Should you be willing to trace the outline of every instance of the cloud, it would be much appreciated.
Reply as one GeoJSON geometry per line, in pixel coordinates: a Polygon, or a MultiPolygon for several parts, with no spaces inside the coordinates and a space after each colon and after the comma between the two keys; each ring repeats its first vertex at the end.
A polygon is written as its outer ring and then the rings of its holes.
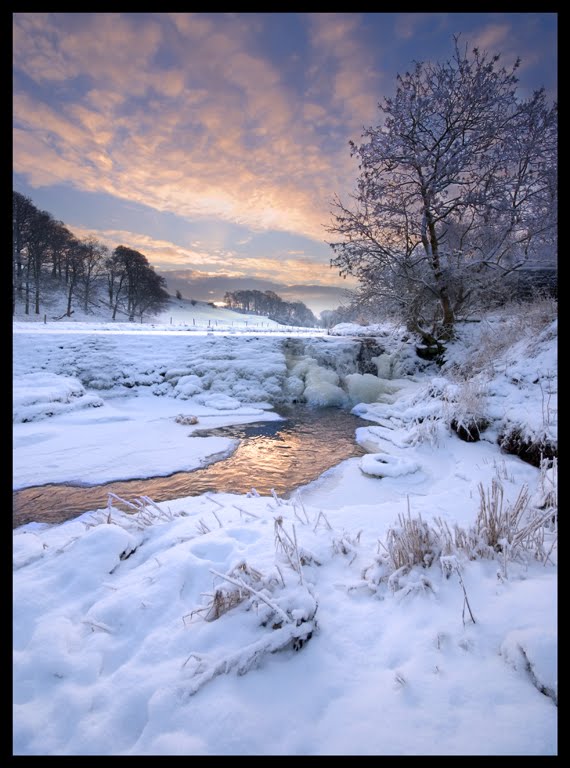
{"type": "Polygon", "coordinates": [[[151,69],[152,62],[161,40],[161,31],[158,21],[147,15],[143,18],[138,14],[128,16],[120,13],[52,14],[14,13],[14,66],[39,83],[68,82],[80,76],[95,82],[105,83],[110,90],[125,90],[130,94],[143,94],[151,87],[161,87],[161,81],[151,69]]]}
{"type": "Polygon", "coordinates": [[[397,38],[401,40],[410,40],[415,37],[420,30],[438,28],[442,28],[445,24],[448,18],[448,13],[419,12],[417,13],[405,13],[397,14],[394,26],[394,31],[397,38]]]}
{"type": "Polygon", "coordinates": [[[487,51],[492,55],[496,53],[498,48],[508,41],[510,36],[511,28],[509,24],[505,23],[501,24],[491,24],[486,26],[477,33],[470,42],[472,47],[477,47],[482,51],[487,51]]]}
{"type": "Polygon", "coordinates": [[[348,302],[347,292],[349,285],[343,285],[339,287],[312,285],[293,285],[269,279],[237,276],[232,274],[223,274],[213,275],[196,270],[177,270],[163,273],[167,284],[167,289],[172,295],[179,289],[185,298],[207,301],[222,301],[226,292],[245,290],[273,291],[286,301],[302,301],[318,316],[320,312],[326,309],[333,309],[348,302]]]}
{"type": "Polygon", "coordinates": [[[183,269],[197,270],[211,277],[230,274],[234,278],[270,280],[277,280],[286,283],[307,283],[322,286],[328,286],[334,289],[345,285],[345,281],[339,279],[336,272],[323,264],[321,257],[312,257],[304,251],[278,250],[269,256],[260,256],[250,253],[217,247],[205,247],[203,243],[195,242],[185,246],[170,241],[131,231],[118,229],[99,230],[69,225],[71,231],[79,238],[94,237],[112,250],[119,245],[124,245],[145,254],[151,265],[165,274],[183,269]]]}
{"type": "Polygon", "coordinates": [[[331,193],[352,183],[355,168],[346,144],[365,114],[374,113],[376,78],[369,54],[361,49],[354,34],[359,20],[351,14],[318,14],[310,19],[316,67],[314,95],[298,92],[252,44],[252,30],[246,15],[209,17],[202,14],[14,14],[14,65],[15,77],[14,115],[17,137],[14,154],[14,171],[25,175],[32,187],[63,181],[79,189],[100,191],[186,217],[219,217],[257,231],[277,230],[299,233],[322,242],[326,237],[325,227],[329,222],[331,193]],[[317,98],[321,85],[332,94],[333,108],[326,108],[317,98]],[[27,91],[21,72],[38,84],[33,96],[27,91]],[[330,57],[336,63],[330,79],[323,68],[330,57]]]}
{"type": "Polygon", "coordinates": [[[13,45],[14,67],[24,72],[33,80],[37,82],[47,81],[53,83],[63,82],[77,75],[79,71],[77,62],[70,60],[60,45],[61,36],[55,23],[54,15],[47,13],[15,13],[13,17],[14,21],[13,30],[13,45]]]}
{"type": "MultiPolygon", "coordinates": [[[[535,67],[549,55],[553,55],[551,51],[545,52],[537,41],[536,32],[533,28],[533,20],[529,17],[527,29],[523,32],[525,43],[521,48],[521,39],[514,36],[512,25],[506,22],[487,25],[480,30],[469,40],[470,48],[476,47],[490,55],[500,54],[499,65],[509,69],[514,65],[515,61],[520,58],[517,74],[519,78],[523,72],[535,67]]],[[[532,89],[519,85],[519,93],[521,97],[529,96],[532,89]]],[[[555,93],[551,92],[552,97],[555,93]]]]}
{"type": "MultiPolygon", "coordinates": [[[[148,13],[14,13],[13,18],[14,40],[14,172],[22,174],[33,188],[63,183],[77,189],[99,192],[189,219],[216,218],[239,224],[253,232],[276,231],[298,233],[322,243],[327,237],[326,227],[331,221],[331,197],[337,192],[345,199],[356,183],[357,165],[348,150],[348,139],[358,140],[363,126],[376,123],[382,77],[373,47],[367,47],[365,20],[359,13],[299,14],[296,20],[305,27],[307,48],[304,68],[297,65],[298,79],[285,80],[285,68],[275,66],[263,45],[266,14],[148,13]]],[[[429,23],[443,24],[446,14],[399,14],[394,21],[394,35],[400,40],[410,40],[429,23]]],[[[486,47],[511,44],[510,24],[502,21],[482,26],[470,43],[486,47]]],[[[292,47],[286,58],[290,63],[299,53],[292,47]]],[[[538,54],[535,48],[524,56],[529,62],[538,54]]]]}
{"type": "Polygon", "coordinates": [[[192,247],[184,247],[169,241],[157,239],[141,233],[118,229],[96,230],[97,229],[70,226],[70,228],[77,237],[82,238],[90,236],[94,237],[112,249],[122,244],[139,251],[145,255],[153,266],[162,270],[168,270],[191,265],[205,265],[219,268],[226,265],[224,254],[202,250],[192,247]]]}
{"type": "Polygon", "coordinates": [[[361,18],[359,14],[329,13],[309,14],[311,38],[315,55],[313,70],[315,83],[310,93],[329,92],[333,106],[339,110],[344,122],[349,129],[359,129],[364,124],[369,124],[375,115],[380,82],[380,74],[376,68],[372,51],[364,48],[359,32],[361,18]]]}

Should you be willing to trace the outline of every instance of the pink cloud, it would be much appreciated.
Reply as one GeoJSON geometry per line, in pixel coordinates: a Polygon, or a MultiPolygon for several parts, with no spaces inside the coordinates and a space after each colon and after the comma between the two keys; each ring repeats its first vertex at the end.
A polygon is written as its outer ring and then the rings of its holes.
{"type": "Polygon", "coordinates": [[[195,40],[203,39],[212,33],[213,25],[211,21],[206,18],[203,14],[197,13],[168,13],[167,16],[174,24],[179,32],[185,37],[195,40]]]}
{"type": "Polygon", "coordinates": [[[79,148],[88,146],[90,139],[90,130],[86,131],[67,118],[61,113],[42,103],[32,99],[25,94],[14,94],[13,101],[14,121],[27,129],[33,130],[39,130],[44,137],[49,137],[54,143],[73,145],[79,148]]]}
{"type": "Polygon", "coordinates": [[[39,82],[48,81],[64,81],[76,75],[79,70],[78,63],[69,58],[59,46],[61,36],[58,31],[53,14],[45,13],[14,13],[13,18],[13,50],[14,64],[23,71],[31,78],[39,82]]]}
{"type": "MultiPolygon", "coordinates": [[[[254,276],[258,278],[284,282],[290,284],[298,282],[329,286],[340,285],[341,281],[336,279],[336,272],[323,270],[322,264],[311,261],[305,252],[285,251],[280,254],[281,258],[244,256],[231,250],[212,248],[207,250],[181,246],[177,244],[126,230],[96,230],[77,227],[71,227],[74,234],[81,238],[92,236],[112,249],[121,243],[142,252],[156,270],[166,273],[190,269],[200,276],[215,277],[221,275],[235,277],[243,277],[254,276]]],[[[342,281],[343,288],[349,286],[342,281]]]]}
{"type": "Polygon", "coordinates": [[[314,41],[317,45],[321,45],[333,48],[338,46],[345,47],[350,38],[351,33],[355,31],[359,23],[359,18],[358,14],[328,13],[311,14],[312,32],[314,41]]]}
{"type": "Polygon", "coordinates": [[[224,15],[215,24],[201,14],[155,15],[144,25],[131,17],[106,13],[87,15],[71,36],[62,34],[55,17],[20,14],[15,24],[21,34],[35,26],[31,60],[19,56],[17,65],[39,82],[52,78],[56,81],[82,73],[90,77],[93,85],[75,102],[64,102],[57,110],[16,92],[13,113],[18,131],[13,170],[26,175],[32,185],[40,186],[63,180],[81,189],[94,190],[188,217],[220,217],[258,231],[270,229],[297,232],[322,242],[327,237],[325,226],[330,220],[330,195],[353,181],[355,167],[347,149],[348,138],[357,138],[365,113],[375,111],[377,80],[369,65],[369,54],[360,48],[354,36],[359,17],[320,13],[312,22],[315,51],[315,96],[299,100],[268,60],[253,50],[246,18],[224,15]],[[172,57],[167,71],[157,71],[153,60],[162,45],[172,57]],[[334,109],[325,109],[316,100],[320,89],[326,86],[333,95],[334,109]],[[39,71],[43,57],[52,62],[54,70],[39,71]],[[330,58],[335,63],[331,77],[323,62],[330,58]],[[322,145],[323,128],[329,139],[329,146],[322,145]],[[331,147],[330,141],[338,143],[337,155],[331,147]],[[145,94],[147,101],[130,97],[145,94]]]}
{"type": "Polygon", "coordinates": [[[483,28],[470,42],[470,48],[477,47],[482,51],[487,51],[491,54],[497,53],[497,48],[503,45],[509,39],[509,35],[511,30],[510,25],[506,24],[492,24],[483,28]]]}
{"type": "Polygon", "coordinates": [[[397,37],[404,40],[408,40],[414,37],[419,27],[427,23],[433,24],[442,22],[440,21],[445,18],[446,14],[431,13],[427,12],[423,13],[419,12],[417,13],[402,13],[397,16],[394,29],[397,37]]]}
{"type": "Polygon", "coordinates": [[[362,18],[357,14],[318,13],[310,15],[310,27],[312,40],[317,59],[314,66],[315,88],[310,94],[314,96],[324,89],[332,95],[333,105],[340,109],[350,133],[364,124],[369,124],[376,113],[377,95],[380,83],[380,73],[374,68],[372,52],[363,47],[357,33],[362,18]]]}
{"type": "Polygon", "coordinates": [[[82,24],[76,23],[72,33],[67,33],[60,21],[62,14],[16,14],[14,16],[14,64],[37,82],[70,80],[80,74],[86,74],[95,80],[105,82],[107,87],[124,88],[131,94],[144,94],[149,87],[162,87],[163,83],[152,70],[153,58],[161,41],[161,30],[157,21],[148,18],[144,24],[138,23],[135,18],[116,13],[90,13],[82,24]]]}

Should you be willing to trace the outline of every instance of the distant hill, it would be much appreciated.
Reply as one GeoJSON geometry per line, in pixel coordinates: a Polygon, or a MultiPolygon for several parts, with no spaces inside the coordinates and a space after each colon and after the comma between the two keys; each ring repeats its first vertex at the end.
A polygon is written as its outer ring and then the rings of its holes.
{"type": "Polygon", "coordinates": [[[285,327],[265,316],[243,314],[223,307],[218,307],[207,302],[185,299],[179,299],[171,297],[166,308],[154,317],[153,321],[160,324],[187,325],[206,325],[210,322],[213,327],[217,323],[225,326],[229,325],[241,329],[249,326],[273,328],[285,327]]]}

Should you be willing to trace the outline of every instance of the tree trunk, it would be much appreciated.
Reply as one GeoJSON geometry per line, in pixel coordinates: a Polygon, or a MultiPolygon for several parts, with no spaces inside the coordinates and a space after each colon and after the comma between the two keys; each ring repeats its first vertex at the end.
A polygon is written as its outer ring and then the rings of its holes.
{"type": "Polygon", "coordinates": [[[440,292],[440,303],[443,313],[443,317],[441,325],[441,329],[440,338],[444,340],[450,340],[454,338],[455,333],[454,329],[455,323],[455,316],[451,302],[446,288],[440,292]]]}
{"type": "Polygon", "coordinates": [[[34,284],[35,306],[35,314],[40,315],[40,296],[41,266],[41,262],[38,257],[37,259],[34,259],[34,284]]]}
{"type": "Polygon", "coordinates": [[[70,317],[72,313],[71,306],[72,308],[72,301],[73,293],[77,280],[75,275],[72,270],[69,284],[67,302],[67,307],[66,316],[70,317]]]}
{"type": "Polygon", "coordinates": [[[431,267],[434,275],[436,288],[443,316],[441,324],[441,331],[439,335],[443,340],[451,340],[454,336],[455,317],[452,304],[442,271],[439,253],[439,245],[431,210],[426,204],[425,215],[429,233],[429,240],[426,232],[422,233],[422,241],[427,254],[431,262],[431,267]]]}
{"type": "Polygon", "coordinates": [[[16,266],[17,284],[17,292],[21,298],[23,291],[23,272],[24,272],[22,264],[20,257],[20,254],[18,254],[18,258],[16,266]]]}
{"type": "Polygon", "coordinates": [[[29,257],[28,258],[28,263],[26,272],[25,291],[25,314],[29,316],[30,304],[30,271],[31,269],[29,257]]]}

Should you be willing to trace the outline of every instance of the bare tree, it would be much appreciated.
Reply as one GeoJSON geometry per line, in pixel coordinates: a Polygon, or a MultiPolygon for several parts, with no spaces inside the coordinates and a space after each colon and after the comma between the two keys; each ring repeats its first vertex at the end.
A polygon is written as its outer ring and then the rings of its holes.
{"type": "Polygon", "coordinates": [[[30,219],[30,227],[27,240],[27,261],[25,275],[25,313],[30,314],[31,296],[33,291],[34,310],[35,314],[40,314],[40,303],[42,284],[42,271],[50,256],[50,249],[55,223],[53,217],[47,212],[35,209],[30,219]]]}
{"type": "Polygon", "coordinates": [[[67,262],[66,269],[67,279],[66,283],[67,295],[66,317],[70,317],[72,313],[72,302],[77,290],[78,285],[83,275],[87,248],[82,242],[74,238],[69,244],[67,250],[67,262]]]}
{"type": "Polygon", "coordinates": [[[92,237],[88,237],[83,240],[83,263],[80,277],[83,295],[84,312],[88,312],[93,287],[98,278],[101,278],[104,272],[106,262],[109,256],[109,251],[107,247],[92,237]]]}
{"type": "Polygon", "coordinates": [[[109,304],[112,310],[112,319],[115,320],[125,288],[126,282],[126,272],[123,265],[120,253],[115,249],[109,258],[105,262],[109,300],[109,304]]]}
{"type": "Polygon", "coordinates": [[[75,247],[77,239],[65,225],[63,222],[54,220],[52,224],[50,241],[49,246],[49,257],[52,263],[51,272],[52,278],[61,281],[64,279],[66,286],[70,278],[69,271],[70,266],[69,259],[70,248],[75,247]]]}
{"type": "Polygon", "coordinates": [[[30,198],[14,191],[13,196],[13,266],[12,274],[13,280],[13,313],[15,312],[16,298],[23,299],[24,274],[28,258],[27,248],[31,229],[31,222],[36,209],[30,198]]]}
{"type": "Polygon", "coordinates": [[[333,202],[334,223],[328,231],[343,238],[330,244],[335,254],[330,263],[344,275],[354,275],[360,280],[359,302],[398,310],[412,329],[431,345],[452,337],[457,317],[502,282],[509,273],[539,260],[546,250],[550,255],[556,246],[557,156],[557,107],[548,105],[543,88],[522,102],[517,97],[517,61],[510,70],[499,66],[499,55],[461,50],[456,36],[453,56],[443,63],[417,63],[413,71],[398,76],[396,94],[378,106],[384,117],[382,124],[366,129],[361,146],[350,142],[352,156],[358,156],[360,173],[350,208],[337,197],[333,202]]]}
{"type": "Polygon", "coordinates": [[[165,279],[156,275],[143,253],[119,244],[114,250],[112,256],[107,262],[109,294],[114,320],[121,302],[128,315],[130,321],[134,321],[135,315],[139,313],[141,320],[144,312],[159,309],[164,303],[168,295],[165,289],[165,279]]]}
{"type": "Polygon", "coordinates": [[[89,310],[92,294],[98,281],[107,280],[110,306],[114,320],[119,310],[125,311],[132,321],[138,314],[141,319],[146,311],[160,309],[168,297],[164,279],[156,274],[144,255],[124,246],[118,246],[110,256],[106,247],[91,236],[80,241],[61,221],[56,221],[50,213],[37,209],[30,199],[13,191],[13,247],[12,251],[13,309],[15,314],[17,300],[23,301],[25,313],[30,314],[32,305],[36,314],[40,314],[40,304],[49,288],[64,293],[66,304],[66,317],[71,315],[74,300],[81,297],[85,311],[89,310]]]}

